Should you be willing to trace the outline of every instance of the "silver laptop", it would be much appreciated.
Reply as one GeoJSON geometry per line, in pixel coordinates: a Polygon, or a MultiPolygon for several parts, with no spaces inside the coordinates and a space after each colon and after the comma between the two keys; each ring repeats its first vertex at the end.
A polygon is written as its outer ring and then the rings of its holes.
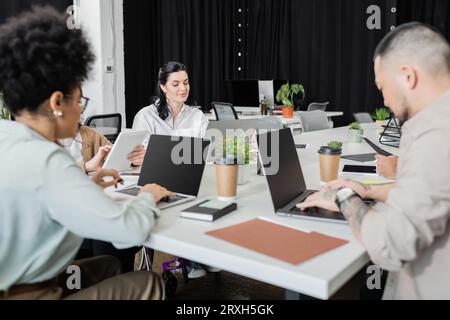
{"type": "Polygon", "coordinates": [[[344,216],[340,213],[336,213],[331,211],[317,208],[312,208],[302,211],[296,207],[297,204],[305,201],[308,196],[317,191],[307,189],[297,152],[290,128],[286,128],[276,132],[270,132],[258,135],[259,160],[261,164],[261,172],[266,176],[276,214],[285,216],[342,223],[346,223],[344,216]],[[279,158],[278,168],[277,172],[269,173],[271,165],[273,167],[272,158],[279,158]],[[278,152],[278,157],[272,157],[272,146],[278,146],[274,152],[278,152]]]}
{"type": "Polygon", "coordinates": [[[177,194],[176,195],[162,200],[158,205],[159,209],[164,209],[195,200],[197,198],[205,166],[203,155],[210,142],[204,139],[187,137],[176,137],[157,135],[152,135],[150,139],[139,179],[137,185],[124,189],[115,192],[131,196],[137,196],[142,186],[155,183],[177,194]],[[177,160],[172,158],[177,156],[177,160]]]}
{"type": "Polygon", "coordinates": [[[132,170],[131,164],[128,160],[128,155],[138,146],[142,144],[148,134],[146,130],[140,131],[124,131],[120,133],[112,148],[105,161],[103,168],[108,169],[114,169],[120,172],[132,170]]]}

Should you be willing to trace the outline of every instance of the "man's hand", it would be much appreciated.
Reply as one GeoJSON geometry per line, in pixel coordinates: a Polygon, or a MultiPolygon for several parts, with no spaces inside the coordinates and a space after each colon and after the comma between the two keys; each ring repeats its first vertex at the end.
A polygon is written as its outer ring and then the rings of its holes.
{"type": "Polygon", "coordinates": [[[336,196],[337,190],[328,189],[324,189],[308,197],[304,202],[296,206],[302,210],[312,207],[316,207],[336,212],[341,211],[336,203],[336,196]]]}
{"type": "Polygon", "coordinates": [[[100,147],[96,155],[89,161],[85,162],[85,167],[86,173],[93,172],[94,172],[102,167],[105,161],[107,156],[111,150],[113,146],[107,145],[100,147]]]}
{"type": "Polygon", "coordinates": [[[110,169],[99,169],[91,176],[91,180],[93,181],[102,188],[105,189],[113,185],[117,187],[119,183],[123,184],[123,179],[122,179],[117,171],[110,169]],[[110,177],[113,179],[105,182],[104,178],[106,177],[110,177]]]}
{"type": "Polygon", "coordinates": [[[164,198],[172,196],[175,196],[175,194],[160,186],[156,184],[148,184],[150,185],[146,185],[140,190],[141,194],[143,192],[147,192],[152,194],[156,202],[157,203],[161,201],[164,198]]]}
{"type": "Polygon", "coordinates": [[[128,156],[128,161],[129,161],[135,166],[141,166],[143,163],[146,151],[144,146],[142,145],[138,145],[128,156]]]}
{"type": "Polygon", "coordinates": [[[325,189],[339,190],[343,188],[349,188],[351,189],[363,199],[367,199],[370,191],[372,187],[369,185],[365,185],[359,182],[345,179],[340,179],[328,183],[322,188],[325,189]]]}
{"type": "Polygon", "coordinates": [[[397,174],[397,169],[398,157],[396,156],[391,156],[387,157],[380,155],[376,155],[378,173],[383,176],[389,179],[395,179],[397,174]]]}

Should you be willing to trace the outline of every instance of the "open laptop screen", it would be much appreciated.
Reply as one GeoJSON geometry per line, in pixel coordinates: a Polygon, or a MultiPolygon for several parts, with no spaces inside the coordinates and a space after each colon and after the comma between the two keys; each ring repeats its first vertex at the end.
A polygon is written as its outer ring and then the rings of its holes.
{"type": "Polygon", "coordinates": [[[138,183],[139,186],[155,183],[160,185],[173,192],[188,195],[197,196],[198,194],[205,164],[203,155],[210,142],[200,138],[182,137],[176,137],[156,135],[152,135],[149,142],[145,158],[138,183]]]}
{"type": "Polygon", "coordinates": [[[306,186],[303,174],[298,157],[297,152],[290,128],[286,128],[279,131],[274,131],[258,135],[258,145],[260,157],[260,161],[262,161],[264,169],[263,171],[267,176],[269,187],[274,205],[276,211],[282,208],[297,197],[306,190],[306,186]],[[278,160],[278,170],[274,171],[270,169],[275,167],[278,160]]]}

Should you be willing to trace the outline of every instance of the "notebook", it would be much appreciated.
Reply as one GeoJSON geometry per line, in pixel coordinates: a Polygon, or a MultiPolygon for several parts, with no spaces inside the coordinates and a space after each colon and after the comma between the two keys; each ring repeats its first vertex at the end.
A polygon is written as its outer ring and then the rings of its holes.
{"type": "Polygon", "coordinates": [[[237,204],[233,202],[228,202],[216,200],[205,200],[194,206],[181,211],[180,216],[184,218],[188,218],[198,220],[208,221],[212,222],[237,209],[237,204]]]}
{"type": "Polygon", "coordinates": [[[211,236],[234,244],[260,253],[293,265],[298,265],[308,260],[345,245],[348,241],[329,236],[315,232],[305,232],[264,220],[260,219],[255,219],[250,221],[206,233],[211,236]]]}

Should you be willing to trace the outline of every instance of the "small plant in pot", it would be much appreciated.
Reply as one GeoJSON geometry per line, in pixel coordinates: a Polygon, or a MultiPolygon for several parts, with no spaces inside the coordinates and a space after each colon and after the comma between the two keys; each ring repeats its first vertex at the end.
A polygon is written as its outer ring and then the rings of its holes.
{"type": "Polygon", "coordinates": [[[333,141],[329,142],[327,146],[332,149],[337,150],[342,150],[342,144],[343,146],[342,142],[336,141],[333,141]]]}
{"type": "Polygon", "coordinates": [[[349,142],[352,143],[361,143],[363,140],[362,135],[363,137],[364,131],[358,122],[354,122],[350,124],[349,131],[349,142]]]}
{"type": "Polygon", "coordinates": [[[283,109],[283,117],[288,118],[292,118],[294,110],[294,95],[299,95],[303,99],[305,95],[304,87],[300,84],[297,83],[289,84],[289,82],[281,86],[277,93],[276,98],[277,101],[283,104],[284,108],[283,109]]]}
{"type": "Polygon", "coordinates": [[[372,115],[372,117],[376,122],[377,131],[380,132],[382,129],[383,131],[383,125],[385,125],[390,116],[390,113],[388,109],[386,108],[377,108],[372,115]]]}
{"type": "Polygon", "coordinates": [[[247,137],[241,136],[234,136],[232,137],[226,137],[219,141],[217,147],[215,164],[216,170],[216,179],[218,195],[220,200],[227,201],[234,200],[237,193],[237,184],[243,184],[248,182],[248,166],[251,160],[250,148],[250,144],[247,137]]]}

